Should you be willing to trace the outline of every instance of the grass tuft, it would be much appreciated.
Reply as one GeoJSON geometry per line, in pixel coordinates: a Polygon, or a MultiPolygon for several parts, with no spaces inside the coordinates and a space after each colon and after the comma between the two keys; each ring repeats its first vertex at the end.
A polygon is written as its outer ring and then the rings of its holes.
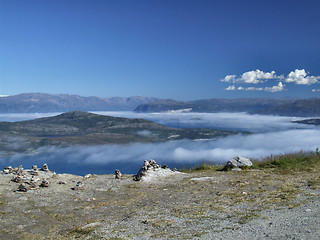
{"type": "MultiPolygon", "coordinates": [[[[242,170],[259,169],[272,169],[279,172],[283,173],[287,173],[301,171],[315,171],[320,170],[320,154],[318,149],[314,152],[305,152],[303,151],[295,153],[291,153],[276,155],[272,155],[262,159],[252,161],[254,166],[250,167],[242,167],[242,170]]],[[[180,171],[184,172],[189,173],[200,171],[230,171],[233,167],[229,165],[215,165],[208,163],[203,162],[201,165],[198,165],[188,169],[181,169],[180,171]]]]}
{"type": "Polygon", "coordinates": [[[183,169],[179,170],[182,172],[189,173],[200,171],[215,171],[220,169],[222,167],[218,165],[208,164],[210,163],[204,163],[204,162],[200,165],[198,165],[188,169],[183,169]]]}
{"type": "Polygon", "coordinates": [[[299,171],[315,171],[320,168],[320,157],[317,151],[315,152],[306,152],[300,151],[302,152],[278,155],[274,156],[272,155],[263,159],[260,161],[253,161],[253,165],[252,168],[259,169],[272,169],[282,173],[287,173],[299,171]]]}

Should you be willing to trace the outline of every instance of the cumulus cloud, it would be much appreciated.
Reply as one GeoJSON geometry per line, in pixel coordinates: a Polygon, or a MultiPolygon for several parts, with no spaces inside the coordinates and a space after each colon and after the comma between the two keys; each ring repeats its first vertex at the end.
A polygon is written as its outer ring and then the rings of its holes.
{"type": "MultiPolygon", "coordinates": [[[[320,82],[320,76],[308,76],[307,72],[304,69],[292,71],[285,77],[284,75],[277,75],[274,71],[268,72],[264,72],[258,69],[254,71],[249,71],[244,73],[239,77],[236,75],[228,75],[220,81],[224,82],[236,84],[260,84],[264,83],[269,80],[275,80],[280,82],[272,87],[255,87],[251,86],[246,88],[241,86],[237,87],[236,85],[231,85],[225,89],[227,90],[232,91],[238,90],[255,91],[280,92],[285,90],[285,85],[281,82],[283,81],[287,83],[293,83],[299,85],[311,85],[320,82]]],[[[314,89],[311,91],[315,92],[318,90],[314,89]]]]}
{"type": "Polygon", "coordinates": [[[248,87],[244,89],[246,90],[244,91],[261,91],[264,89],[262,88],[252,87],[248,87]]]}
{"type": "Polygon", "coordinates": [[[241,90],[250,91],[261,91],[276,92],[283,91],[285,85],[280,82],[275,86],[271,87],[264,87],[266,88],[258,87],[249,87],[245,88],[241,86],[237,87],[234,85],[232,85],[227,87],[226,90],[231,91],[236,91],[234,90],[243,91],[241,90]]]}
{"type": "Polygon", "coordinates": [[[237,76],[235,75],[228,75],[221,81],[228,82],[235,82],[237,76]]]}
{"type": "Polygon", "coordinates": [[[278,79],[282,77],[276,75],[275,72],[275,71],[268,72],[264,72],[258,69],[254,71],[249,71],[242,74],[238,79],[236,75],[228,75],[223,79],[220,81],[224,82],[233,83],[237,83],[256,84],[261,83],[267,80],[274,79],[278,79]]]}
{"type": "Polygon", "coordinates": [[[317,83],[320,79],[320,76],[307,76],[305,69],[300,69],[302,70],[296,69],[295,71],[291,71],[285,79],[285,82],[290,83],[294,83],[300,85],[309,85],[317,83]]]}
{"type": "Polygon", "coordinates": [[[284,90],[284,86],[286,85],[282,84],[282,82],[279,82],[277,86],[270,87],[266,87],[264,90],[266,91],[273,92],[283,91],[284,90]]]}
{"type": "Polygon", "coordinates": [[[231,91],[236,90],[236,89],[235,85],[230,85],[232,86],[228,86],[226,89],[226,90],[231,91]]]}

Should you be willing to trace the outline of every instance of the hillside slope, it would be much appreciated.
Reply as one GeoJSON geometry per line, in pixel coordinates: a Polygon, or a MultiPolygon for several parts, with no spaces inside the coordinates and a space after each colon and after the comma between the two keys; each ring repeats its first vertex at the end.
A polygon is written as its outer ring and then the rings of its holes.
{"type": "Polygon", "coordinates": [[[180,129],[167,127],[144,119],[134,119],[106,116],[85,112],[75,111],[58,115],[53,117],[49,117],[32,120],[16,122],[0,122],[0,151],[13,152],[22,152],[32,150],[42,146],[55,145],[59,146],[78,145],[92,145],[113,143],[118,144],[140,142],[157,142],[182,139],[192,139],[211,138],[219,136],[226,136],[236,132],[208,129],[180,129]]]}

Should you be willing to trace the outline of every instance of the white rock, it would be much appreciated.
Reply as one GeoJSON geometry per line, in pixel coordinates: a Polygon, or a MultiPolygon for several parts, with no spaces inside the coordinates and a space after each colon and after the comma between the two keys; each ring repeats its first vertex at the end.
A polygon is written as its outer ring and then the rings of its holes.
{"type": "Polygon", "coordinates": [[[227,165],[230,165],[237,168],[241,168],[245,166],[252,166],[252,161],[251,163],[250,159],[240,156],[237,156],[231,159],[227,162],[227,165]]]}

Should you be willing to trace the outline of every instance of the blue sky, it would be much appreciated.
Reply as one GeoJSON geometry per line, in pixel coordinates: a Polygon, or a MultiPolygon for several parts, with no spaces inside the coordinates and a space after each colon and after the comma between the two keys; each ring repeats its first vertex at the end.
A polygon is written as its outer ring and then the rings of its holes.
{"type": "Polygon", "coordinates": [[[269,97],[320,97],[320,1],[316,0],[266,1],[216,0],[150,0],[146,1],[138,0],[31,0],[25,1],[0,0],[0,95],[12,95],[26,92],[67,93],[85,96],[99,96],[103,97],[140,95],[185,100],[191,100],[208,98],[269,97]]]}

